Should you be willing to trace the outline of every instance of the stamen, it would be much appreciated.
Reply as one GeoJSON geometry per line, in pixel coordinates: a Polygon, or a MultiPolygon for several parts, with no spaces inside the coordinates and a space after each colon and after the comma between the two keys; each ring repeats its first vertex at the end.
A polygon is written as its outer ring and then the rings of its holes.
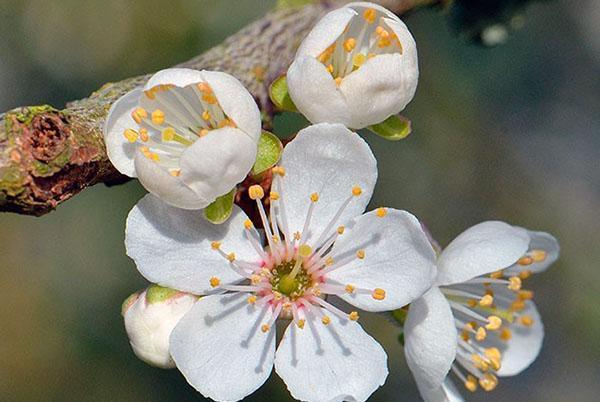
{"type": "Polygon", "coordinates": [[[372,294],[372,298],[380,301],[385,299],[386,295],[385,289],[377,288],[373,290],[372,294]]]}
{"type": "Polygon", "coordinates": [[[135,130],[131,129],[126,129],[124,132],[124,136],[130,143],[134,143],[136,142],[138,138],[138,134],[135,130]]]}
{"type": "Polygon", "coordinates": [[[220,284],[220,279],[217,277],[214,276],[210,278],[210,286],[214,288],[219,286],[220,284]]]}
{"type": "Polygon", "coordinates": [[[157,125],[161,125],[164,123],[165,119],[165,115],[163,111],[159,109],[157,109],[152,113],[151,118],[152,122],[157,125]]]}

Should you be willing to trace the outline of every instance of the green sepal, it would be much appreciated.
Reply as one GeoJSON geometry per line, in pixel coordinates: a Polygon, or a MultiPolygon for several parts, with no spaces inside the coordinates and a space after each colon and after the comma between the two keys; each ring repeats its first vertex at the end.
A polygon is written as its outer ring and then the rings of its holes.
{"type": "Polygon", "coordinates": [[[404,139],[412,132],[411,121],[403,116],[397,115],[393,115],[381,123],[367,127],[370,131],[389,141],[396,141],[404,139]]]}
{"type": "Polygon", "coordinates": [[[402,309],[397,309],[392,311],[391,314],[393,318],[400,326],[404,326],[408,313],[408,309],[400,308],[402,309]]]}
{"type": "Polygon", "coordinates": [[[206,219],[214,224],[221,224],[225,222],[230,216],[232,212],[234,201],[234,197],[238,188],[234,188],[228,193],[217,198],[215,201],[205,208],[203,212],[206,219]]]}
{"type": "Polygon", "coordinates": [[[159,285],[153,284],[146,290],[146,302],[149,304],[164,302],[179,293],[179,291],[171,288],[163,287],[159,285]]]}
{"type": "Polygon", "coordinates": [[[283,145],[280,139],[275,135],[267,131],[263,130],[258,145],[258,149],[256,161],[251,171],[251,175],[254,176],[258,175],[273,167],[279,162],[283,149],[283,145]]]}
{"type": "Polygon", "coordinates": [[[270,85],[269,92],[270,98],[274,105],[279,109],[283,111],[294,112],[299,112],[292,100],[289,94],[287,83],[287,77],[283,75],[277,79],[270,85]]]}

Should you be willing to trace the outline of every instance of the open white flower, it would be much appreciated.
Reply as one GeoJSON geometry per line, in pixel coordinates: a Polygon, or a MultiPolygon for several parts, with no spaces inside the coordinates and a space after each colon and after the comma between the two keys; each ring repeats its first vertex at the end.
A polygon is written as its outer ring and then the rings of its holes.
{"type": "Polygon", "coordinates": [[[376,4],[365,2],[358,2],[349,4],[326,15],[317,24],[302,43],[292,64],[287,73],[287,82],[290,96],[299,110],[313,123],[325,122],[338,123],[357,129],[382,122],[389,117],[402,111],[413,97],[416,90],[418,78],[418,66],[416,44],[406,26],[395,14],[376,4]]]}
{"type": "Polygon", "coordinates": [[[329,297],[334,295],[365,311],[380,311],[396,309],[420,297],[430,286],[435,273],[435,254],[417,219],[407,212],[383,208],[363,214],[376,182],[376,162],[368,146],[359,136],[341,125],[321,124],[304,129],[284,149],[280,166],[274,168],[275,177],[267,211],[262,205],[264,190],[258,186],[250,187],[249,194],[256,202],[261,216],[266,247],[262,242],[263,237],[241,209],[235,206],[230,219],[224,225],[212,225],[196,214],[170,207],[149,194],[130,213],[127,223],[126,243],[128,255],[134,259],[140,272],[150,281],[196,294],[206,294],[178,324],[171,337],[171,353],[175,362],[190,384],[206,397],[222,401],[240,400],[255,390],[269,377],[273,365],[296,399],[311,401],[366,400],[385,380],[388,373],[386,355],[382,347],[357,324],[358,312],[345,313],[330,303],[329,297]],[[275,341],[275,324],[278,319],[292,320],[276,352],[275,341]]]}
{"type": "Polygon", "coordinates": [[[109,158],[118,171],[130,177],[137,177],[146,189],[171,205],[187,209],[198,209],[206,207],[219,196],[229,192],[236,185],[244,179],[254,164],[261,130],[260,112],[253,98],[237,79],[225,73],[176,68],[164,70],[156,74],[148,81],[143,89],[137,89],[125,95],[111,107],[104,129],[105,141],[109,158]]]}
{"type": "Polygon", "coordinates": [[[135,293],[126,299],[122,307],[122,314],[124,318],[125,327],[133,350],[136,356],[147,363],[160,368],[174,368],[175,364],[170,355],[169,348],[169,340],[172,330],[179,321],[191,308],[198,299],[195,295],[153,285],[143,291],[135,293]]]}
{"type": "Polygon", "coordinates": [[[496,221],[489,221],[471,227],[456,238],[437,258],[438,275],[436,285],[421,298],[411,304],[405,327],[405,354],[422,396],[428,402],[463,401],[448,375],[450,370],[469,391],[474,392],[480,387],[487,392],[493,390],[498,384],[498,376],[511,376],[520,373],[535,360],[541,348],[544,332],[540,316],[532,300],[533,292],[522,289],[522,282],[534,273],[543,271],[558,258],[559,248],[557,240],[547,233],[531,231],[496,221]]]}

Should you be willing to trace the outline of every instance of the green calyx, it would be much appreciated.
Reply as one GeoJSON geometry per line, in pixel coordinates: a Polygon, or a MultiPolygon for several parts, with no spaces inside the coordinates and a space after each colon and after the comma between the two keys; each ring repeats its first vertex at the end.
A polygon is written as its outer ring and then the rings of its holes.
{"type": "Polygon", "coordinates": [[[179,291],[169,288],[163,287],[159,285],[153,284],[147,289],[146,294],[146,302],[149,304],[160,303],[168,300],[179,293],[179,291]]]}
{"type": "Polygon", "coordinates": [[[270,98],[274,105],[279,109],[283,111],[294,112],[298,112],[298,110],[291,98],[289,94],[287,83],[287,77],[284,75],[274,81],[271,85],[269,92],[270,98]]]}
{"type": "Polygon", "coordinates": [[[404,117],[399,115],[393,115],[381,123],[367,127],[368,130],[389,141],[396,141],[401,140],[409,136],[412,131],[411,121],[404,117]]]}
{"type": "Polygon", "coordinates": [[[283,149],[283,145],[280,139],[274,134],[267,131],[263,130],[259,140],[256,160],[251,172],[251,176],[257,176],[271,168],[279,162],[283,149]]]}
{"type": "Polygon", "coordinates": [[[234,200],[237,189],[235,188],[226,194],[217,198],[217,199],[202,211],[204,215],[207,220],[214,224],[221,224],[225,222],[231,215],[233,208],[234,200]]]}

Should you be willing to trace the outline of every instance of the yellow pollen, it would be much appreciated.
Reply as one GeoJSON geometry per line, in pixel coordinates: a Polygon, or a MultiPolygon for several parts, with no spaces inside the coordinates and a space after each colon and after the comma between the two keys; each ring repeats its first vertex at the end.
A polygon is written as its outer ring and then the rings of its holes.
{"type": "Polygon", "coordinates": [[[376,55],[375,53],[369,53],[368,52],[367,57],[368,60],[373,58],[377,56],[376,55]]]}
{"type": "Polygon", "coordinates": [[[342,235],[344,233],[345,229],[346,228],[342,225],[338,227],[337,230],[338,235],[342,235]]]}
{"type": "Polygon", "coordinates": [[[384,300],[386,296],[386,291],[380,288],[376,288],[375,290],[374,288],[372,295],[373,299],[378,300],[384,300]]]}
{"type": "Polygon", "coordinates": [[[305,319],[299,319],[297,323],[297,326],[301,329],[303,329],[305,325],[305,319]]]}
{"type": "Polygon", "coordinates": [[[248,190],[249,197],[253,200],[255,200],[262,199],[264,196],[264,192],[263,188],[259,185],[252,185],[248,190]]]}
{"type": "Polygon", "coordinates": [[[489,369],[489,365],[488,364],[480,355],[476,354],[472,354],[471,358],[473,363],[476,368],[480,370],[485,372],[489,369]]]}
{"type": "Polygon", "coordinates": [[[276,191],[271,191],[270,194],[270,200],[274,201],[279,200],[280,197],[279,193],[275,192],[276,191]]]}
{"type": "Polygon", "coordinates": [[[327,71],[330,73],[333,73],[334,69],[333,65],[331,64],[330,63],[327,67],[327,71]]]}
{"type": "Polygon", "coordinates": [[[510,306],[510,310],[518,312],[524,310],[526,306],[524,301],[520,299],[516,299],[518,300],[513,301],[510,306]]]}
{"type": "Polygon", "coordinates": [[[498,348],[494,347],[492,347],[484,349],[484,354],[488,359],[493,360],[491,359],[501,360],[502,356],[501,353],[498,348]]]}
{"type": "Polygon", "coordinates": [[[326,258],[325,263],[326,266],[330,266],[333,265],[334,261],[334,259],[330,256],[326,258]]]}
{"type": "Polygon", "coordinates": [[[527,290],[520,290],[518,294],[518,297],[522,300],[529,300],[533,299],[534,295],[533,291],[527,290]]]}
{"type": "Polygon", "coordinates": [[[254,305],[257,300],[257,297],[254,295],[250,296],[249,296],[247,300],[248,304],[254,305]]]}
{"type": "Polygon", "coordinates": [[[352,194],[355,196],[360,196],[362,194],[362,190],[360,186],[354,186],[352,189],[352,194]]]}
{"type": "Polygon", "coordinates": [[[306,244],[304,244],[299,247],[298,252],[299,256],[305,258],[311,255],[312,253],[312,248],[306,244]]]}
{"type": "Polygon", "coordinates": [[[148,99],[153,100],[156,98],[155,93],[156,92],[152,89],[148,90],[145,90],[144,93],[148,99]]]}
{"type": "Polygon", "coordinates": [[[472,375],[468,375],[464,385],[467,390],[471,392],[475,392],[476,391],[478,387],[478,383],[476,378],[472,375]]]}
{"type": "Polygon", "coordinates": [[[528,256],[523,256],[525,257],[522,257],[516,262],[520,265],[524,266],[531,265],[534,261],[532,257],[528,256]]]}
{"type": "Polygon", "coordinates": [[[210,120],[211,119],[211,115],[209,111],[207,110],[205,110],[202,114],[202,119],[206,121],[210,120]]]}
{"type": "Polygon", "coordinates": [[[520,323],[527,327],[531,327],[534,323],[534,321],[532,317],[528,315],[523,315],[525,316],[520,317],[520,323]]]}
{"type": "Polygon", "coordinates": [[[151,153],[148,155],[149,159],[150,159],[156,162],[158,162],[160,159],[159,155],[155,153],[151,153]]]}
{"type": "Polygon", "coordinates": [[[266,333],[270,330],[270,326],[267,324],[263,324],[261,327],[261,331],[264,333],[266,333]]]}
{"type": "Polygon", "coordinates": [[[476,332],[475,339],[480,342],[486,339],[487,335],[487,331],[483,327],[479,327],[476,332]]]}
{"type": "Polygon", "coordinates": [[[522,283],[521,279],[517,276],[509,278],[509,283],[508,287],[509,289],[514,291],[518,291],[521,289],[522,283]]]}
{"type": "Polygon", "coordinates": [[[200,129],[198,133],[199,138],[200,137],[204,137],[209,134],[210,130],[206,129],[200,129]]]}
{"type": "Polygon", "coordinates": [[[499,336],[502,341],[507,342],[512,338],[512,333],[509,328],[505,327],[503,327],[500,332],[499,336]]]}
{"type": "Polygon", "coordinates": [[[384,27],[380,26],[377,26],[375,30],[376,35],[381,36],[384,31],[387,32],[384,27]]]}
{"type": "Polygon", "coordinates": [[[387,215],[387,208],[381,207],[379,208],[377,208],[376,213],[377,217],[383,218],[384,217],[387,215]]]}
{"type": "Polygon", "coordinates": [[[353,38],[349,38],[344,42],[343,46],[346,52],[351,52],[356,46],[356,40],[353,38]]]}
{"type": "Polygon", "coordinates": [[[150,153],[151,153],[148,147],[144,146],[142,147],[140,147],[140,151],[147,157],[149,157],[150,153]]]}
{"type": "Polygon", "coordinates": [[[367,60],[367,56],[365,54],[361,53],[357,53],[357,54],[353,56],[352,61],[353,65],[357,67],[361,67],[367,60]]]}
{"type": "Polygon", "coordinates": [[[477,304],[477,300],[473,299],[471,299],[467,301],[467,304],[472,308],[476,307],[478,303],[477,304]]]}
{"type": "Polygon", "coordinates": [[[168,127],[162,131],[162,141],[165,142],[173,141],[174,137],[175,139],[176,132],[174,128],[170,127],[168,127]]]}
{"type": "Polygon", "coordinates": [[[140,124],[142,121],[142,119],[147,118],[148,115],[146,110],[140,107],[138,107],[133,111],[131,115],[134,120],[137,124],[140,124]]]}
{"type": "Polygon", "coordinates": [[[383,36],[379,39],[378,43],[378,47],[380,48],[384,48],[387,47],[391,45],[391,41],[388,36],[383,36]]]}
{"type": "Polygon", "coordinates": [[[218,128],[231,127],[235,128],[237,127],[235,123],[230,119],[229,118],[225,118],[218,124],[218,128]]]}
{"type": "Polygon", "coordinates": [[[220,285],[220,279],[214,276],[210,278],[210,283],[211,287],[215,288],[216,287],[220,285]]]}
{"type": "Polygon", "coordinates": [[[298,231],[294,233],[293,236],[295,240],[299,241],[301,238],[301,233],[298,231]]]}
{"type": "Polygon", "coordinates": [[[531,257],[535,263],[536,262],[541,262],[545,260],[547,256],[547,253],[543,250],[532,250],[531,253],[531,257]]]}
{"type": "Polygon", "coordinates": [[[501,271],[497,271],[492,273],[488,276],[493,279],[501,279],[503,276],[503,272],[501,271]]]}
{"type": "Polygon", "coordinates": [[[356,254],[357,258],[360,259],[364,259],[365,257],[365,251],[363,250],[358,250],[356,254]]]}
{"type": "Polygon", "coordinates": [[[202,100],[208,103],[209,104],[216,104],[217,102],[217,100],[214,94],[204,94],[202,98],[202,100]]]}
{"type": "Polygon", "coordinates": [[[347,284],[345,287],[345,291],[350,294],[354,293],[356,289],[354,288],[356,287],[350,284],[347,284]]]}
{"type": "Polygon", "coordinates": [[[234,262],[236,258],[235,252],[234,254],[233,252],[227,255],[227,259],[231,262],[234,262]]]}
{"type": "Polygon", "coordinates": [[[336,77],[338,78],[334,78],[336,79],[334,80],[337,86],[339,87],[341,84],[343,80],[343,78],[341,77],[336,77]]]}
{"type": "Polygon", "coordinates": [[[152,111],[151,119],[154,124],[159,125],[163,124],[165,120],[165,115],[163,111],[159,109],[158,109],[153,112],[152,111]]]}
{"type": "Polygon", "coordinates": [[[212,90],[208,84],[204,82],[201,82],[197,84],[197,88],[203,93],[212,93],[212,90]]]}
{"type": "Polygon", "coordinates": [[[498,379],[494,375],[489,373],[485,373],[481,379],[479,380],[479,384],[483,390],[484,389],[487,392],[493,391],[496,387],[498,384],[498,379]]]}
{"type": "Polygon", "coordinates": [[[272,173],[275,174],[276,174],[282,177],[285,176],[285,168],[280,166],[277,166],[272,168],[272,173]]]}
{"type": "Polygon", "coordinates": [[[466,331],[462,331],[461,333],[461,337],[465,342],[469,341],[469,333],[466,331]]]}
{"type": "Polygon", "coordinates": [[[491,330],[495,330],[499,329],[502,324],[502,322],[501,318],[492,315],[488,317],[488,322],[485,326],[486,329],[491,330]]]}
{"type": "Polygon", "coordinates": [[[138,138],[138,134],[135,130],[131,129],[126,129],[124,132],[124,136],[130,143],[134,143],[136,142],[138,138]]]}
{"type": "Polygon", "coordinates": [[[169,172],[171,176],[175,177],[179,177],[181,173],[181,170],[177,169],[178,170],[172,170],[169,172]]]}
{"type": "Polygon", "coordinates": [[[278,235],[273,235],[272,238],[273,242],[277,244],[278,242],[279,244],[280,239],[278,235]]]}
{"type": "Polygon", "coordinates": [[[254,285],[258,284],[261,280],[262,279],[260,275],[255,274],[251,276],[251,283],[254,285]]]}
{"type": "Polygon", "coordinates": [[[530,270],[524,270],[519,273],[518,276],[521,280],[525,280],[529,278],[534,273],[530,270]]]}
{"type": "Polygon", "coordinates": [[[359,315],[356,311],[352,311],[348,316],[348,318],[352,321],[357,321],[359,319],[359,315]]]}
{"type": "Polygon", "coordinates": [[[363,14],[363,18],[370,24],[374,23],[376,18],[376,13],[375,9],[372,8],[366,9],[363,14]]]}
{"type": "Polygon", "coordinates": [[[248,230],[252,229],[254,226],[251,220],[247,219],[244,223],[244,227],[248,230]]]}
{"type": "Polygon", "coordinates": [[[329,325],[331,321],[330,317],[326,315],[324,315],[321,320],[324,325],[329,325]]]}
{"type": "Polygon", "coordinates": [[[319,198],[319,197],[318,193],[314,192],[316,193],[312,193],[310,196],[311,201],[315,203],[318,202],[319,198]]]}
{"type": "Polygon", "coordinates": [[[486,294],[486,295],[482,297],[479,301],[479,305],[480,305],[484,307],[488,307],[492,305],[494,300],[493,296],[486,294]]]}
{"type": "Polygon", "coordinates": [[[211,248],[214,250],[218,250],[221,246],[221,242],[216,241],[212,241],[214,242],[211,242],[211,248]]]}
{"type": "Polygon", "coordinates": [[[139,132],[140,136],[140,138],[143,142],[147,142],[149,138],[148,130],[144,128],[141,128],[139,132]]]}

